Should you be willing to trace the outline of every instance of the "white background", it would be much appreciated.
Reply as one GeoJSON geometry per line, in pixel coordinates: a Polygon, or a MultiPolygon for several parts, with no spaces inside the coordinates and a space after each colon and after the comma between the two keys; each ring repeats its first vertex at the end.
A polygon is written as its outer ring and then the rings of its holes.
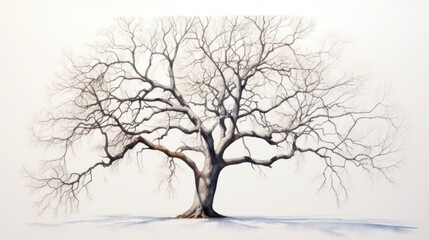
{"type": "MultiPolygon", "coordinates": [[[[21,236],[43,236],[54,239],[71,237],[67,232],[52,234],[28,226],[28,222],[43,221],[48,217],[37,218],[31,206],[34,196],[23,186],[24,182],[21,171],[23,166],[34,167],[47,153],[31,143],[31,128],[34,116],[40,113],[47,100],[47,89],[56,79],[56,73],[62,72],[63,50],[79,53],[86,45],[94,42],[98,30],[113,24],[113,17],[125,16],[194,15],[220,15],[267,14],[308,16],[314,18],[319,32],[334,33],[347,41],[343,55],[350,69],[364,75],[370,85],[380,83],[388,85],[391,91],[390,102],[396,106],[406,119],[407,133],[403,140],[404,144],[403,166],[392,174],[395,184],[359,174],[352,175],[350,182],[350,198],[338,208],[333,194],[327,191],[315,193],[320,182],[315,178],[320,171],[320,166],[311,159],[276,164],[273,169],[264,169],[262,175],[248,166],[228,169],[222,172],[214,207],[223,214],[237,216],[248,215],[271,216],[329,216],[355,218],[393,219],[419,228],[411,238],[422,239],[429,233],[429,189],[426,174],[429,168],[428,150],[429,118],[429,32],[427,27],[429,7],[428,1],[252,1],[148,1],[22,1],[0,1],[0,155],[0,239],[17,239],[21,236]]],[[[101,178],[93,184],[93,200],[83,199],[80,214],[56,220],[65,220],[77,217],[105,214],[126,214],[148,216],[175,216],[188,208],[193,198],[193,187],[190,173],[185,169],[179,173],[180,182],[176,182],[176,197],[171,199],[163,189],[157,192],[157,184],[165,169],[161,155],[154,154],[151,158],[144,161],[145,167],[140,172],[133,163],[122,164],[117,171],[108,170],[98,173],[101,178]]],[[[84,158],[94,157],[88,153],[84,158]]]]}

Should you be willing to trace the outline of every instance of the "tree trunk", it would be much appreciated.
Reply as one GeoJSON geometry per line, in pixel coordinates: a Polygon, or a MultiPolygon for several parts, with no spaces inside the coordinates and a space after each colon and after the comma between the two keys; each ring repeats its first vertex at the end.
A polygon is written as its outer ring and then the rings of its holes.
{"type": "Polygon", "coordinates": [[[179,218],[216,218],[225,217],[213,210],[213,203],[217,185],[219,175],[222,168],[216,165],[214,166],[205,167],[201,173],[195,175],[196,192],[193,204],[189,210],[182,214],[176,217],[179,218]]]}

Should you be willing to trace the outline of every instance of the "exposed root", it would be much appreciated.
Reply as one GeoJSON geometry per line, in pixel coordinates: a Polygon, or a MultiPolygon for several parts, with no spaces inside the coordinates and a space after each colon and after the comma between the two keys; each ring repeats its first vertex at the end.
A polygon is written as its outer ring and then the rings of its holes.
{"type": "Polygon", "coordinates": [[[217,218],[221,218],[226,217],[218,213],[212,209],[210,210],[204,209],[200,207],[198,208],[192,208],[182,214],[177,216],[176,218],[179,219],[202,219],[217,218]]]}

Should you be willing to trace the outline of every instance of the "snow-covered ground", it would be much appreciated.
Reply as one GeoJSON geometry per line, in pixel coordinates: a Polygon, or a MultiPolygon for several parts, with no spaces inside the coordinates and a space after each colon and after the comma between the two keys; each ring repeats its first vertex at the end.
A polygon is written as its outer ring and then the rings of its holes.
{"type": "Polygon", "coordinates": [[[420,239],[418,227],[393,221],[370,219],[351,219],[308,217],[232,217],[221,219],[176,219],[164,217],[152,217],[119,215],[121,216],[102,216],[81,220],[44,223],[38,222],[30,223],[31,235],[33,239],[315,239],[405,239],[420,239]]]}

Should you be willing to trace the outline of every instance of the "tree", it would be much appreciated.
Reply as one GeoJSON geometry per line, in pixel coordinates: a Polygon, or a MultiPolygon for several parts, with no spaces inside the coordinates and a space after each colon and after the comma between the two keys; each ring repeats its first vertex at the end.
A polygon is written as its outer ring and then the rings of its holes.
{"type": "Polygon", "coordinates": [[[67,99],[40,121],[35,130],[38,142],[63,149],[58,159],[46,161],[41,175],[30,174],[34,188],[44,191],[43,197],[37,204],[44,210],[56,202],[55,209],[62,206],[69,210],[78,206],[78,195],[92,183],[93,169],[111,166],[125,158],[135,157],[130,152],[158,151],[167,156],[172,178],[178,162],[186,164],[194,174],[196,192],[193,205],[178,218],[223,217],[212,208],[220,172],[226,167],[242,164],[271,167],[275,162],[290,159],[300,155],[313,155],[325,163],[322,186],[332,187],[338,201],[348,193],[343,181],[345,171],[354,166],[373,173],[379,173],[388,179],[390,169],[398,164],[389,157],[397,151],[394,136],[399,128],[383,103],[384,95],[370,104],[358,94],[362,82],[351,76],[338,74],[332,67],[331,47],[316,47],[313,41],[307,41],[313,28],[311,22],[301,18],[275,17],[241,17],[207,18],[189,18],[165,18],[144,22],[133,19],[119,19],[115,28],[101,33],[102,40],[93,47],[88,57],[70,61],[66,72],[54,88],[54,95],[67,99]],[[87,138],[101,141],[102,160],[94,163],[79,171],[71,170],[68,165],[73,147],[78,140],[87,138]],[[266,147],[264,158],[255,158],[255,144],[266,147]],[[197,166],[195,156],[204,159],[204,165],[201,169],[197,166]],[[362,132],[371,125],[378,131],[362,132]],[[165,139],[172,136],[176,140],[175,145],[165,139]]]}

